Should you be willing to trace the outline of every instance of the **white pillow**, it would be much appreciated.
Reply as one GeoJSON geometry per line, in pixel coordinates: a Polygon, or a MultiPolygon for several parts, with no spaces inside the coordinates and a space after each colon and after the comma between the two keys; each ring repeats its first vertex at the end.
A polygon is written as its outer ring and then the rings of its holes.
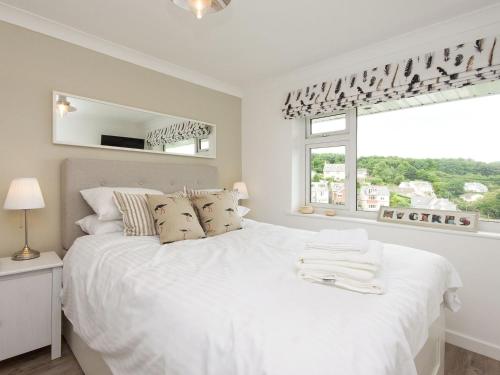
{"type": "Polygon", "coordinates": [[[190,189],[185,186],[184,191],[188,196],[191,199],[198,196],[203,195],[214,193],[218,193],[226,190],[231,192],[236,202],[238,201],[238,192],[235,190],[229,190],[221,188],[201,189],[190,189]]]}
{"type": "Polygon", "coordinates": [[[161,191],[152,189],[119,187],[98,187],[80,191],[80,192],[85,200],[97,215],[99,220],[117,220],[122,218],[122,215],[118,209],[113,199],[113,191],[117,191],[125,193],[136,194],[164,194],[161,191]]]}
{"type": "Polygon", "coordinates": [[[109,233],[120,232],[124,232],[124,226],[122,220],[117,220],[103,221],[99,220],[96,214],[84,217],[75,223],[75,224],[79,225],[82,230],[87,233],[92,235],[109,233]]]}
{"type": "Polygon", "coordinates": [[[225,190],[221,188],[201,189],[195,189],[187,188],[185,185],[184,187],[184,192],[190,197],[208,194],[213,193],[217,193],[223,191],[225,190]]]}
{"type": "Polygon", "coordinates": [[[240,216],[240,217],[244,217],[246,215],[252,210],[247,207],[243,206],[238,206],[237,209],[240,216]]]}

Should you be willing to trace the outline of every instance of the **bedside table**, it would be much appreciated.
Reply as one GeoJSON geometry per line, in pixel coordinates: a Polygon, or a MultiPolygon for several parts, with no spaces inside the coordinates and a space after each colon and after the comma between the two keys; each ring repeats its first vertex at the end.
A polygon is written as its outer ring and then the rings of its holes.
{"type": "Polygon", "coordinates": [[[61,301],[60,296],[62,284],[62,261],[55,252],[42,252],[39,258],[23,261],[14,261],[9,258],[0,258],[0,361],[20,354],[46,346],[51,345],[51,358],[55,359],[61,357],[61,301]]]}

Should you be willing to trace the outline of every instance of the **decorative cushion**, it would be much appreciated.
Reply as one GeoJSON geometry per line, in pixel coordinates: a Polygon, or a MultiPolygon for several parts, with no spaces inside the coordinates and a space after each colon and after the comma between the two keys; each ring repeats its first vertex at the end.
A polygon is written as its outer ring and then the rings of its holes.
{"type": "Polygon", "coordinates": [[[213,236],[242,228],[242,221],[240,215],[238,214],[237,201],[232,191],[222,191],[218,192],[205,194],[192,197],[191,199],[200,219],[201,224],[208,236],[213,236]]]}
{"type": "Polygon", "coordinates": [[[160,242],[163,244],[183,240],[204,238],[205,234],[199,222],[193,207],[188,197],[177,195],[149,195],[148,193],[147,198],[149,206],[154,218],[160,238],[160,242]]]}
{"type": "Polygon", "coordinates": [[[161,191],[152,189],[120,187],[98,187],[82,190],[80,192],[84,199],[98,216],[98,220],[121,220],[122,216],[114,202],[113,192],[116,191],[132,194],[164,194],[161,191]]]}
{"type": "Polygon", "coordinates": [[[238,198],[238,192],[234,190],[228,190],[220,188],[204,189],[190,189],[185,187],[185,191],[187,195],[190,199],[200,196],[204,195],[217,193],[227,191],[225,192],[230,192],[234,195],[234,199],[237,200],[238,198]]]}
{"type": "Polygon", "coordinates": [[[114,191],[114,200],[119,210],[123,216],[124,232],[125,236],[155,236],[157,233],[152,213],[150,209],[145,195],[141,194],[131,194],[114,191]]]}
{"type": "Polygon", "coordinates": [[[83,231],[88,234],[93,235],[110,233],[119,232],[123,232],[124,228],[123,221],[121,220],[111,220],[103,221],[98,219],[97,214],[89,215],[77,221],[75,224],[79,225],[82,230],[83,231]]]}

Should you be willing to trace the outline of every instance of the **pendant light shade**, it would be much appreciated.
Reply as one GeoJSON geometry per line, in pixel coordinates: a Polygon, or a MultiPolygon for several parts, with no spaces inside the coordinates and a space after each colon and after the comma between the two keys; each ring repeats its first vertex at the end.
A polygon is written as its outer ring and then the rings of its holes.
{"type": "Polygon", "coordinates": [[[218,12],[224,9],[230,4],[231,0],[171,0],[174,4],[182,8],[191,12],[199,19],[200,19],[206,14],[218,12]]]}

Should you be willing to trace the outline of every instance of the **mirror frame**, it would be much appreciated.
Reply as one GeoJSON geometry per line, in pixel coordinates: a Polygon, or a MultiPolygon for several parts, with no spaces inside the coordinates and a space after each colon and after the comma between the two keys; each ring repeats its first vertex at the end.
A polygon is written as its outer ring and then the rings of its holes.
{"type": "Polygon", "coordinates": [[[52,91],[52,143],[56,145],[61,145],[83,147],[122,151],[127,151],[148,153],[172,156],[189,157],[213,159],[216,159],[216,144],[217,132],[216,125],[208,122],[184,117],[176,116],[154,111],[144,109],[115,103],[76,95],[59,91],[52,91]],[[139,111],[152,114],[177,118],[180,120],[191,121],[196,121],[211,126],[214,132],[213,143],[214,150],[209,154],[211,155],[201,153],[192,155],[188,154],[173,153],[165,151],[139,149],[119,147],[114,146],[96,145],[79,143],[65,142],[57,140],[57,126],[56,122],[58,118],[58,114],[56,108],[56,102],[59,95],[102,104],[109,105],[135,111],[139,111]]]}

